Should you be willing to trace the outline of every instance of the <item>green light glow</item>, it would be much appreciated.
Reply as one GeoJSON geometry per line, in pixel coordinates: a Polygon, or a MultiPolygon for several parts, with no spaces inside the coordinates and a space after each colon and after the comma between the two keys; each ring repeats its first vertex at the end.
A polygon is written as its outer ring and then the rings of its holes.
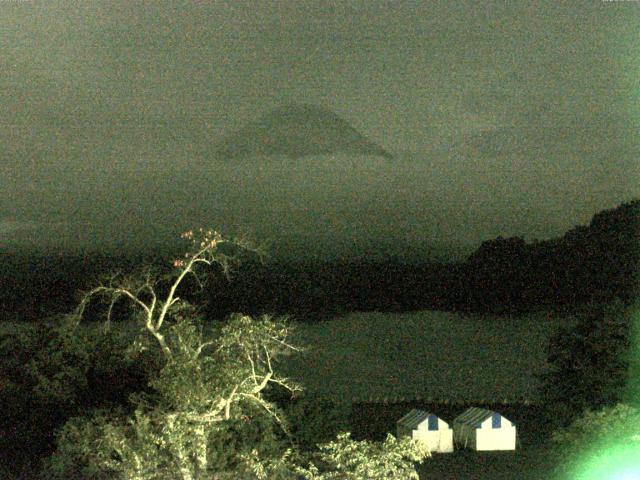
{"type": "Polygon", "coordinates": [[[566,480],[636,480],[640,478],[640,442],[637,441],[630,445],[617,444],[604,449],[600,454],[595,455],[592,453],[585,456],[574,471],[566,480]]]}
{"type": "MultiPolygon", "coordinates": [[[[585,447],[570,463],[565,471],[570,473],[561,480],[640,480],[640,427],[638,414],[627,413],[620,417],[611,416],[609,421],[602,423],[585,447]]],[[[628,352],[629,367],[626,393],[624,401],[627,406],[624,410],[617,406],[619,415],[631,408],[635,408],[637,413],[640,403],[640,305],[637,300],[628,310],[630,325],[630,348],[628,352]]]]}

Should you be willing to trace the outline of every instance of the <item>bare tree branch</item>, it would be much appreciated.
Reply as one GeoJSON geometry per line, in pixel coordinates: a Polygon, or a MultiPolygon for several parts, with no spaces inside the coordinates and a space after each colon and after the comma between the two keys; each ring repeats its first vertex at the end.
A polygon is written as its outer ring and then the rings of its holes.
{"type": "Polygon", "coordinates": [[[236,385],[226,402],[225,409],[225,418],[226,420],[230,419],[230,410],[234,395],[235,395],[240,385],[236,385]]]}
{"type": "Polygon", "coordinates": [[[216,342],[214,341],[210,341],[202,343],[201,343],[199,347],[197,349],[194,356],[194,359],[197,359],[201,354],[204,349],[205,348],[212,345],[215,345],[216,342]]]}

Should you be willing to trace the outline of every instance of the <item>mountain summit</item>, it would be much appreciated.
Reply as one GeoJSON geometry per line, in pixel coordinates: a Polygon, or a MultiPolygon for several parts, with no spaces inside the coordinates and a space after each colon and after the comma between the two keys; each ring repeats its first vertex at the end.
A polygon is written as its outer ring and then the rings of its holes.
{"type": "Polygon", "coordinates": [[[284,156],[296,158],[312,155],[341,153],[380,156],[391,159],[391,155],[381,147],[363,136],[347,122],[328,109],[310,104],[289,104],[276,109],[228,136],[214,146],[216,154],[226,158],[243,158],[255,156],[284,156]]]}

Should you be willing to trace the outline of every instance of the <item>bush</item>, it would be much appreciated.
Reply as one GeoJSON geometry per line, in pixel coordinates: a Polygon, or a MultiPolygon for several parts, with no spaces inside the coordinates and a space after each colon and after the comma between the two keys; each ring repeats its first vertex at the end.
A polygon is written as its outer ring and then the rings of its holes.
{"type": "Polygon", "coordinates": [[[568,427],[554,432],[553,441],[569,450],[574,450],[590,443],[626,439],[630,439],[634,436],[640,435],[640,410],[627,404],[618,404],[612,407],[606,407],[600,410],[588,410],[568,427]]]}
{"type": "Polygon", "coordinates": [[[115,473],[102,466],[104,462],[109,460],[110,453],[100,448],[102,438],[111,425],[124,417],[123,412],[112,410],[95,410],[89,415],[70,418],[56,435],[57,450],[54,454],[46,459],[41,477],[53,480],[65,480],[70,478],[79,479],[88,479],[105,480],[116,478],[115,473]]]}
{"type": "Polygon", "coordinates": [[[630,333],[630,310],[620,300],[609,304],[600,304],[590,305],[578,314],[578,320],[575,326],[562,328],[549,341],[548,360],[551,367],[550,371],[542,377],[542,395],[544,403],[548,406],[548,419],[558,427],[564,427],[568,425],[586,409],[593,409],[616,404],[623,399],[629,363],[630,333]]]}
{"type": "Polygon", "coordinates": [[[53,449],[54,433],[68,419],[92,408],[120,405],[126,405],[129,395],[144,388],[151,363],[138,361],[126,355],[128,341],[115,333],[75,329],[72,318],[67,318],[50,325],[30,325],[15,333],[4,334],[0,339],[0,403],[4,408],[0,423],[0,451],[4,453],[2,461],[18,465],[48,453],[53,449]]]}
{"type": "Polygon", "coordinates": [[[307,480],[403,480],[419,478],[415,468],[415,464],[423,461],[430,456],[428,448],[423,444],[408,438],[397,440],[393,435],[389,434],[384,442],[354,441],[348,433],[339,434],[335,441],[319,446],[319,452],[315,454],[311,463],[307,468],[301,468],[297,471],[307,480]]]}
{"type": "Polygon", "coordinates": [[[599,457],[604,457],[620,446],[635,448],[635,459],[640,451],[640,409],[624,404],[618,404],[611,407],[606,407],[599,410],[588,410],[569,426],[554,433],[553,442],[558,446],[554,450],[556,454],[556,473],[559,478],[575,478],[580,466],[587,458],[591,464],[596,464],[599,457]]]}
{"type": "Polygon", "coordinates": [[[285,408],[285,414],[293,440],[298,447],[305,451],[313,450],[320,444],[328,442],[336,438],[338,433],[348,430],[351,405],[335,403],[328,400],[314,399],[303,397],[297,399],[285,408]]]}

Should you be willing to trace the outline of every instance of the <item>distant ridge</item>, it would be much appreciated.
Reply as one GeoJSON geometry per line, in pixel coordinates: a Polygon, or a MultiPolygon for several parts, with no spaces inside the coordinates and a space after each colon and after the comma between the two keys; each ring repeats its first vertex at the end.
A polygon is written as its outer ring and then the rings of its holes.
{"type": "Polygon", "coordinates": [[[313,155],[342,153],[379,156],[389,159],[393,158],[390,153],[361,134],[347,122],[327,108],[310,104],[287,104],[266,114],[226,137],[220,142],[214,145],[214,153],[220,157],[237,159],[255,156],[285,156],[295,158],[313,155]]]}

